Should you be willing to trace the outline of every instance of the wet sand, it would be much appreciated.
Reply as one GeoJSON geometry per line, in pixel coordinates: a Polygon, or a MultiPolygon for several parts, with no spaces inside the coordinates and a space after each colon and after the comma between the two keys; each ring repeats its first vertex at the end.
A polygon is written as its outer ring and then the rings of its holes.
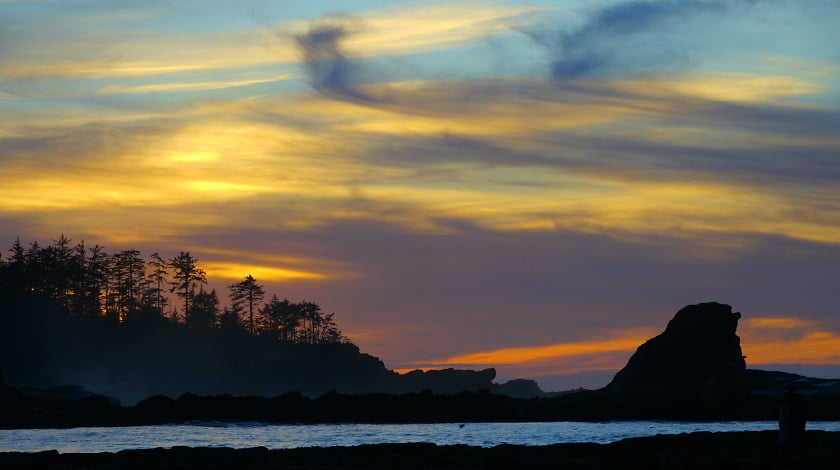
{"type": "Polygon", "coordinates": [[[560,444],[548,446],[519,446],[505,445],[489,448],[462,446],[437,446],[433,444],[383,444],[346,447],[307,448],[281,450],[177,447],[169,449],[128,450],[115,453],[75,454],[60,454],[56,452],[24,453],[0,453],[0,468],[89,469],[146,468],[187,469],[210,468],[337,469],[418,469],[551,468],[595,470],[600,469],[697,468],[718,470],[727,468],[760,469],[835,468],[840,460],[840,433],[809,431],[801,449],[779,448],[776,431],[728,433],[697,433],[634,438],[607,444],[560,444]]]}

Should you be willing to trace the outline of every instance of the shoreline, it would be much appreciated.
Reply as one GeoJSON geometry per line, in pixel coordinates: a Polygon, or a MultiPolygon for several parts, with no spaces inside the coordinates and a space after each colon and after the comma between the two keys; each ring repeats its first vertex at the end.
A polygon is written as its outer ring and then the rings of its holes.
{"type": "Polygon", "coordinates": [[[840,458],[840,432],[807,431],[802,447],[796,451],[778,446],[778,431],[743,431],[739,432],[704,432],[631,438],[606,444],[588,443],[571,443],[540,446],[501,445],[487,448],[462,445],[438,445],[427,443],[389,444],[372,444],[348,447],[309,447],[269,450],[263,447],[236,449],[231,448],[183,447],[125,450],[113,453],[60,453],[53,451],[30,453],[0,452],[0,467],[7,469],[16,468],[78,469],[85,468],[109,469],[114,468],[266,468],[299,469],[428,468],[451,469],[510,468],[560,466],[564,468],[593,470],[611,468],[708,468],[712,467],[750,469],[781,468],[803,468],[836,463],[840,458]]]}
{"type": "MultiPolygon", "coordinates": [[[[692,419],[632,418],[600,419],[564,419],[496,420],[492,419],[482,420],[360,420],[353,421],[339,420],[297,421],[275,421],[255,419],[251,420],[188,420],[178,421],[122,422],[118,421],[111,423],[34,424],[30,425],[0,425],[0,431],[51,429],[57,430],[87,428],[117,428],[155,426],[206,426],[269,425],[290,426],[345,425],[367,424],[374,425],[411,425],[442,424],[545,423],[565,422],[596,423],[660,422],[673,423],[712,423],[724,421],[729,422],[760,423],[778,423],[778,419],[756,418],[742,418],[736,417],[731,419],[702,420],[692,419]]],[[[808,419],[807,423],[840,423],[840,419],[808,419]]],[[[761,432],[759,431],[732,431],[736,432],[761,432]]]]}

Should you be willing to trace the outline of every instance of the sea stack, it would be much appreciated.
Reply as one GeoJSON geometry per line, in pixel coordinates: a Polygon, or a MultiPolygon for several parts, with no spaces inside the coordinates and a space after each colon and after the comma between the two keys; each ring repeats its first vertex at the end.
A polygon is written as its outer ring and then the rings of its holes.
{"type": "Polygon", "coordinates": [[[639,346],[624,368],[617,373],[607,389],[615,393],[637,396],[683,398],[693,397],[718,398],[736,391],[746,367],[740,344],[740,340],[736,333],[740,313],[732,311],[731,305],[712,302],[686,306],[680,310],[668,324],[664,332],[639,346]]]}

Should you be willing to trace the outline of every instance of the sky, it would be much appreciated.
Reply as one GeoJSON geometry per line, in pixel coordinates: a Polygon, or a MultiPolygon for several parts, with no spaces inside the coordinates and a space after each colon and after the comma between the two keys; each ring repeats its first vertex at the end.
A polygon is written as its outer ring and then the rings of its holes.
{"type": "Polygon", "coordinates": [[[218,290],[250,273],[280,298],[313,300],[332,313],[350,340],[394,369],[496,367],[500,379],[534,377],[547,389],[606,381],[642,341],[658,333],[681,306],[706,301],[725,302],[744,315],[738,330],[749,367],[770,366],[817,374],[840,364],[840,53],[840,1],[749,0],[389,1],[149,0],[0,1],[0,246],[10,247],[15,240],[48,242],[63,233],[75,241],[168,256],[190,250],[218,290]]]}

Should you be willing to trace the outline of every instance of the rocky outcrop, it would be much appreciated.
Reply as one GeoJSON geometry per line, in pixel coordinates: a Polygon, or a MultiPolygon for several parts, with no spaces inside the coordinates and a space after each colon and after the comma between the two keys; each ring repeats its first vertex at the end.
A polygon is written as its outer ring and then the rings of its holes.
{"type": "Polygon", "coordinates": [[[746,365],[740,346],[740,340],[736,333],[740,313],[732,311],[731,306],[714,302],[686,306],[680,310],[668,324],[664,332],[639,346],[624,368],[617,373],[606,389],[620,394],[671,395],[722,393],[737,388],[743,377],[746,365]]]}
{"type": "Polygon", "coordinates": [[[495,384],[489,389],[492,393],[519,398],[529,398],[545,396],[545,392],[541,389],[536,381],[529,379],[513,379],[501,384],[495,384]]]}
{"type": "Polygon", "coordinates": [[[448,368],[447,369],[423,371],[415,370],[399,376],[396,388],[398,393],[404,393],[427,390],[437,394],[453,394],[462,391],[476,391],[489,389],[493,387],[492,381],[496,375],[495,369],[491,368],[480,370],[463,370],[448,368]]]}

